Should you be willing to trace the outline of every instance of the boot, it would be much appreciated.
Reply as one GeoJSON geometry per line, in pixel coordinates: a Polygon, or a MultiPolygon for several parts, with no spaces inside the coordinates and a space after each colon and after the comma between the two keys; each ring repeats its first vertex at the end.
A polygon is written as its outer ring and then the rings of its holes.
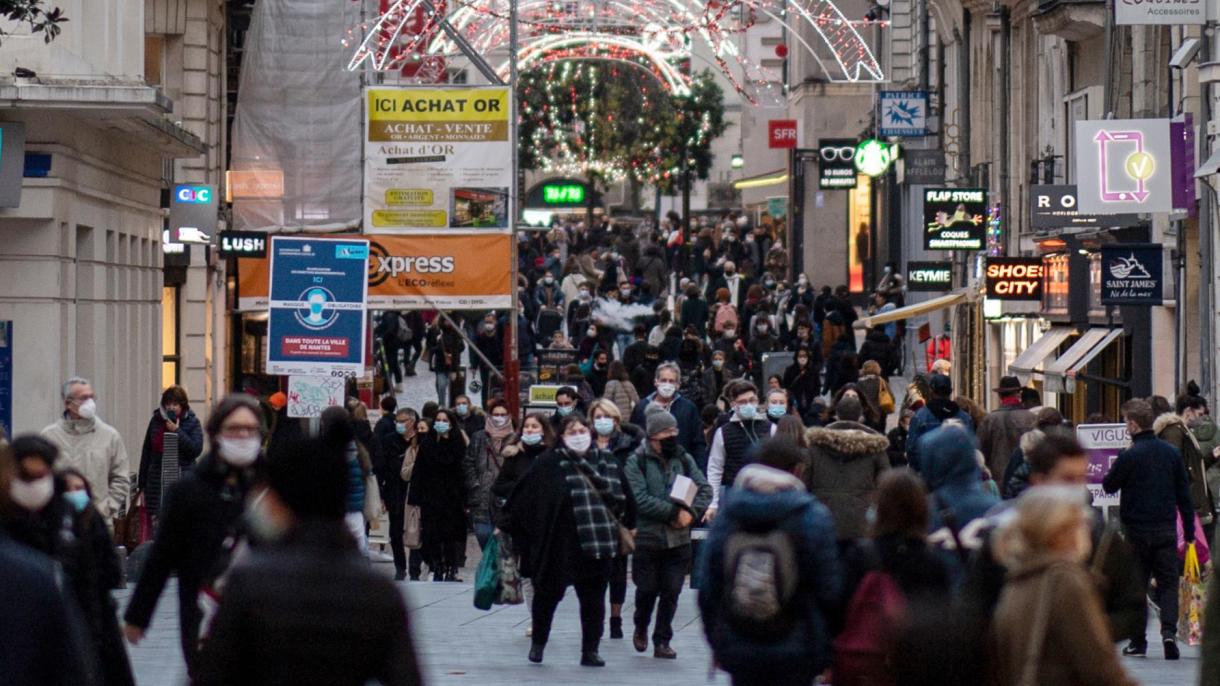
{"type": "Polygon", "coordinates": [[[611,616],[609,622],[609,637],[612,639],[622,639],[624,636],[622,628],[622,617],[615,617],[611,616]]]}
{"type": "Polygon", "coordinates": [[[657,641],[655,645],[654,650],[654,657],[664,659],[676,659],[677,655],[675,651],[669,646],[668,642],[657,641]]]}
{"type": "Polygon", "coordinates": [[[604,667],[605,663],[598,653],[596,643],[590,647],[582,648],[582,654],[580,662],[581,666],[594,667],[604,667]]]}
{"type": "Polygon", "coordinates": [[[543,656],[545,645],[546,644],[532,643],[528,656],[529,661],[533,663],[541,663],[543,660],[543,656]]]}
{"type": "Polygon", "coordinates": [[[641,653],[645,652],[648,646],[648,639],[646,626],[642,631],[638,626],[633,635],[633,646],[636,651],[641,653]]]}

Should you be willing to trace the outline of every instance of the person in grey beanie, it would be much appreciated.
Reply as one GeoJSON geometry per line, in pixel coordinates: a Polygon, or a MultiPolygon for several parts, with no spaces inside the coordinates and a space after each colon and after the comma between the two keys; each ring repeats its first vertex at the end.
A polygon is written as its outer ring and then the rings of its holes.
{"type": "Polygon", "coordinates": [[[663,408],[651,406],[646,409],[646,438],[628,459],[625,474],[637,506],[637,525],[636,548],[632,562],[632,576],[636,586],[633,645],[639,653],[648,648],[648,630],[654,606],[658,609],[652,637],[655,658],[676,659],[676,653],[669,645],[673,635],[672,622],[682,588],[692,562],[691,526],[702,518],[712,499],[712,488],[693,458],[678,442],[679,427],[675,417],[663,408]]]}

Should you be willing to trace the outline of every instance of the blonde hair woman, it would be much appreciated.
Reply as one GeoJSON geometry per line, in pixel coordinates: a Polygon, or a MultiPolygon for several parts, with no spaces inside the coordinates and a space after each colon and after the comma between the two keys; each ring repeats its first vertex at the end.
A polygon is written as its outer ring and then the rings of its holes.
{"type": "Polygon", "coordinates": [[[1015,516],[996,533],[996,551],[1010,572],[993,618],[992,639],[998,683],[1008,686],[1133,685],[1137,683],[1121,667],[1095,585],[1084,565],[1091,552],[1089,518],[1091,514],[1078,487],[1044,486],[1029,489],[1017,503],[1015,516]]]}

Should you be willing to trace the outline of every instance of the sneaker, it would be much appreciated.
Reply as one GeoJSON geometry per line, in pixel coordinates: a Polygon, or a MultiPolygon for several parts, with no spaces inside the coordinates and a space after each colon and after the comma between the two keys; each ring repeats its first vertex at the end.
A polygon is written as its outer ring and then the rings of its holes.
{"type": "Polygon", "coordinates": [[[677,655],[675,651],[666,643],[658,642],[654,648],[654,657],[664,659],[676,659],[677,655]]]}
{"type": "Polygon", "coordinates": [[[1166,660],[1180,660],[1180,652],[1175,639],[1171,638],[1163,638],[1164,656],[1166,660]]]}
{"type": "Polygon", "coordinates": [[[527,627],[525,631],[525,636],[528,637],[532,637],[533,633],[533,629],[531,624],[531,626],[527,627]]]}
{"type": "Polygon", "coordinates": [[[1123,648],[1122,653],[1125,656],[1146,656],[1147,652],[1147,647],[1146,643],[1137,643],[1133,641],[1123,648]]]}

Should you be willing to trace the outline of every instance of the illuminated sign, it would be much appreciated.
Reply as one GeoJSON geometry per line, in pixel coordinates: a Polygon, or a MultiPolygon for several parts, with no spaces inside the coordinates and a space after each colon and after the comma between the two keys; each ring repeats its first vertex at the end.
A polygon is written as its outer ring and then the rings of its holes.
{"type": "Polygon", "coordinates": [[[1030,191],[1031,215],[1031,228],[1064,228],[1114,226],[1131,226],[1139,223],[1139,216],[1135,214],[1086,214],[1078,211],[1077,190],[1075,185],[1032,185],[1030,191]]]}
{"type": "Polygon", "coordinates": [[[200,186],[180,185],[175,187],[175,195],[177,202],[184,203],[207,204],[211,202],[212,196],[212,191],[210,186],[200,186]]]}
{"type": "Polygon", "coordinates": [[[1174,197],[1171,128],[1169,119],[1132,119],[1128,120],[1077,120],[1075,130],[1079,211],[1090,214],[1157,213],[1172,211],[1174,197]]]}
{"type": "Polygon", "coordinates": [[[923,219],[924,223],[924,248],[931,250],[982,250],[986,243],[987,193],[984,189],[929,188],[924,193],[923,219]]]}
{"type": "Polygon", "coordinates": [[[547,205],[582,205],[585,200],[585,187],[581,184],[548,184],[543,186],[543,202],[547,205]]]}
{"type": "Polygon", "coordinates": [[[854,161],[857,143],[855,139],[820,139],[818,160],[819,168],[819,188],[823,190],[838,190],[855,188],[857,183],[857,172],[854,161]]]}
{"type": "Polygon", "coordinates": [[[212,185],[190,184],[177,184],[174,188],[170,201],[169,227],[172,241],[179,243],[210,243],[212,235],[215,231],[217,219],[217,207],[215,189],[212,185]]]}
{"type": "Polygon", "coordinates": [[[255,231],[224,231],[219,234],[218,252],[220,257],[262,257],[266,256],[267,240],[267,234],[255,231]]]}
{"type": "Polygon", "coordinates": [[[952,263],[945,261],[913,261],[908,263],[907,276],[907,287],[909,291],[945,291],[952,287],[952,263]]]}
{"type": "Polygon", "coordinates": [[[991,299],[1006,300],[1022,300],[1041,301],[1044,272],[1042,257],[1025,258],[1021,257],[989,257],[986,262],[985,277],[987,297],[991,299]]]}
{"type": "Polygon", "coordinates": [[[897,158],[899,149],[897,144],[889,144],[877,139],[866,139],[856,146],[854,158],[855,167],[859,172],[872,177],[876,177],[885,173],[897,158]]]}

